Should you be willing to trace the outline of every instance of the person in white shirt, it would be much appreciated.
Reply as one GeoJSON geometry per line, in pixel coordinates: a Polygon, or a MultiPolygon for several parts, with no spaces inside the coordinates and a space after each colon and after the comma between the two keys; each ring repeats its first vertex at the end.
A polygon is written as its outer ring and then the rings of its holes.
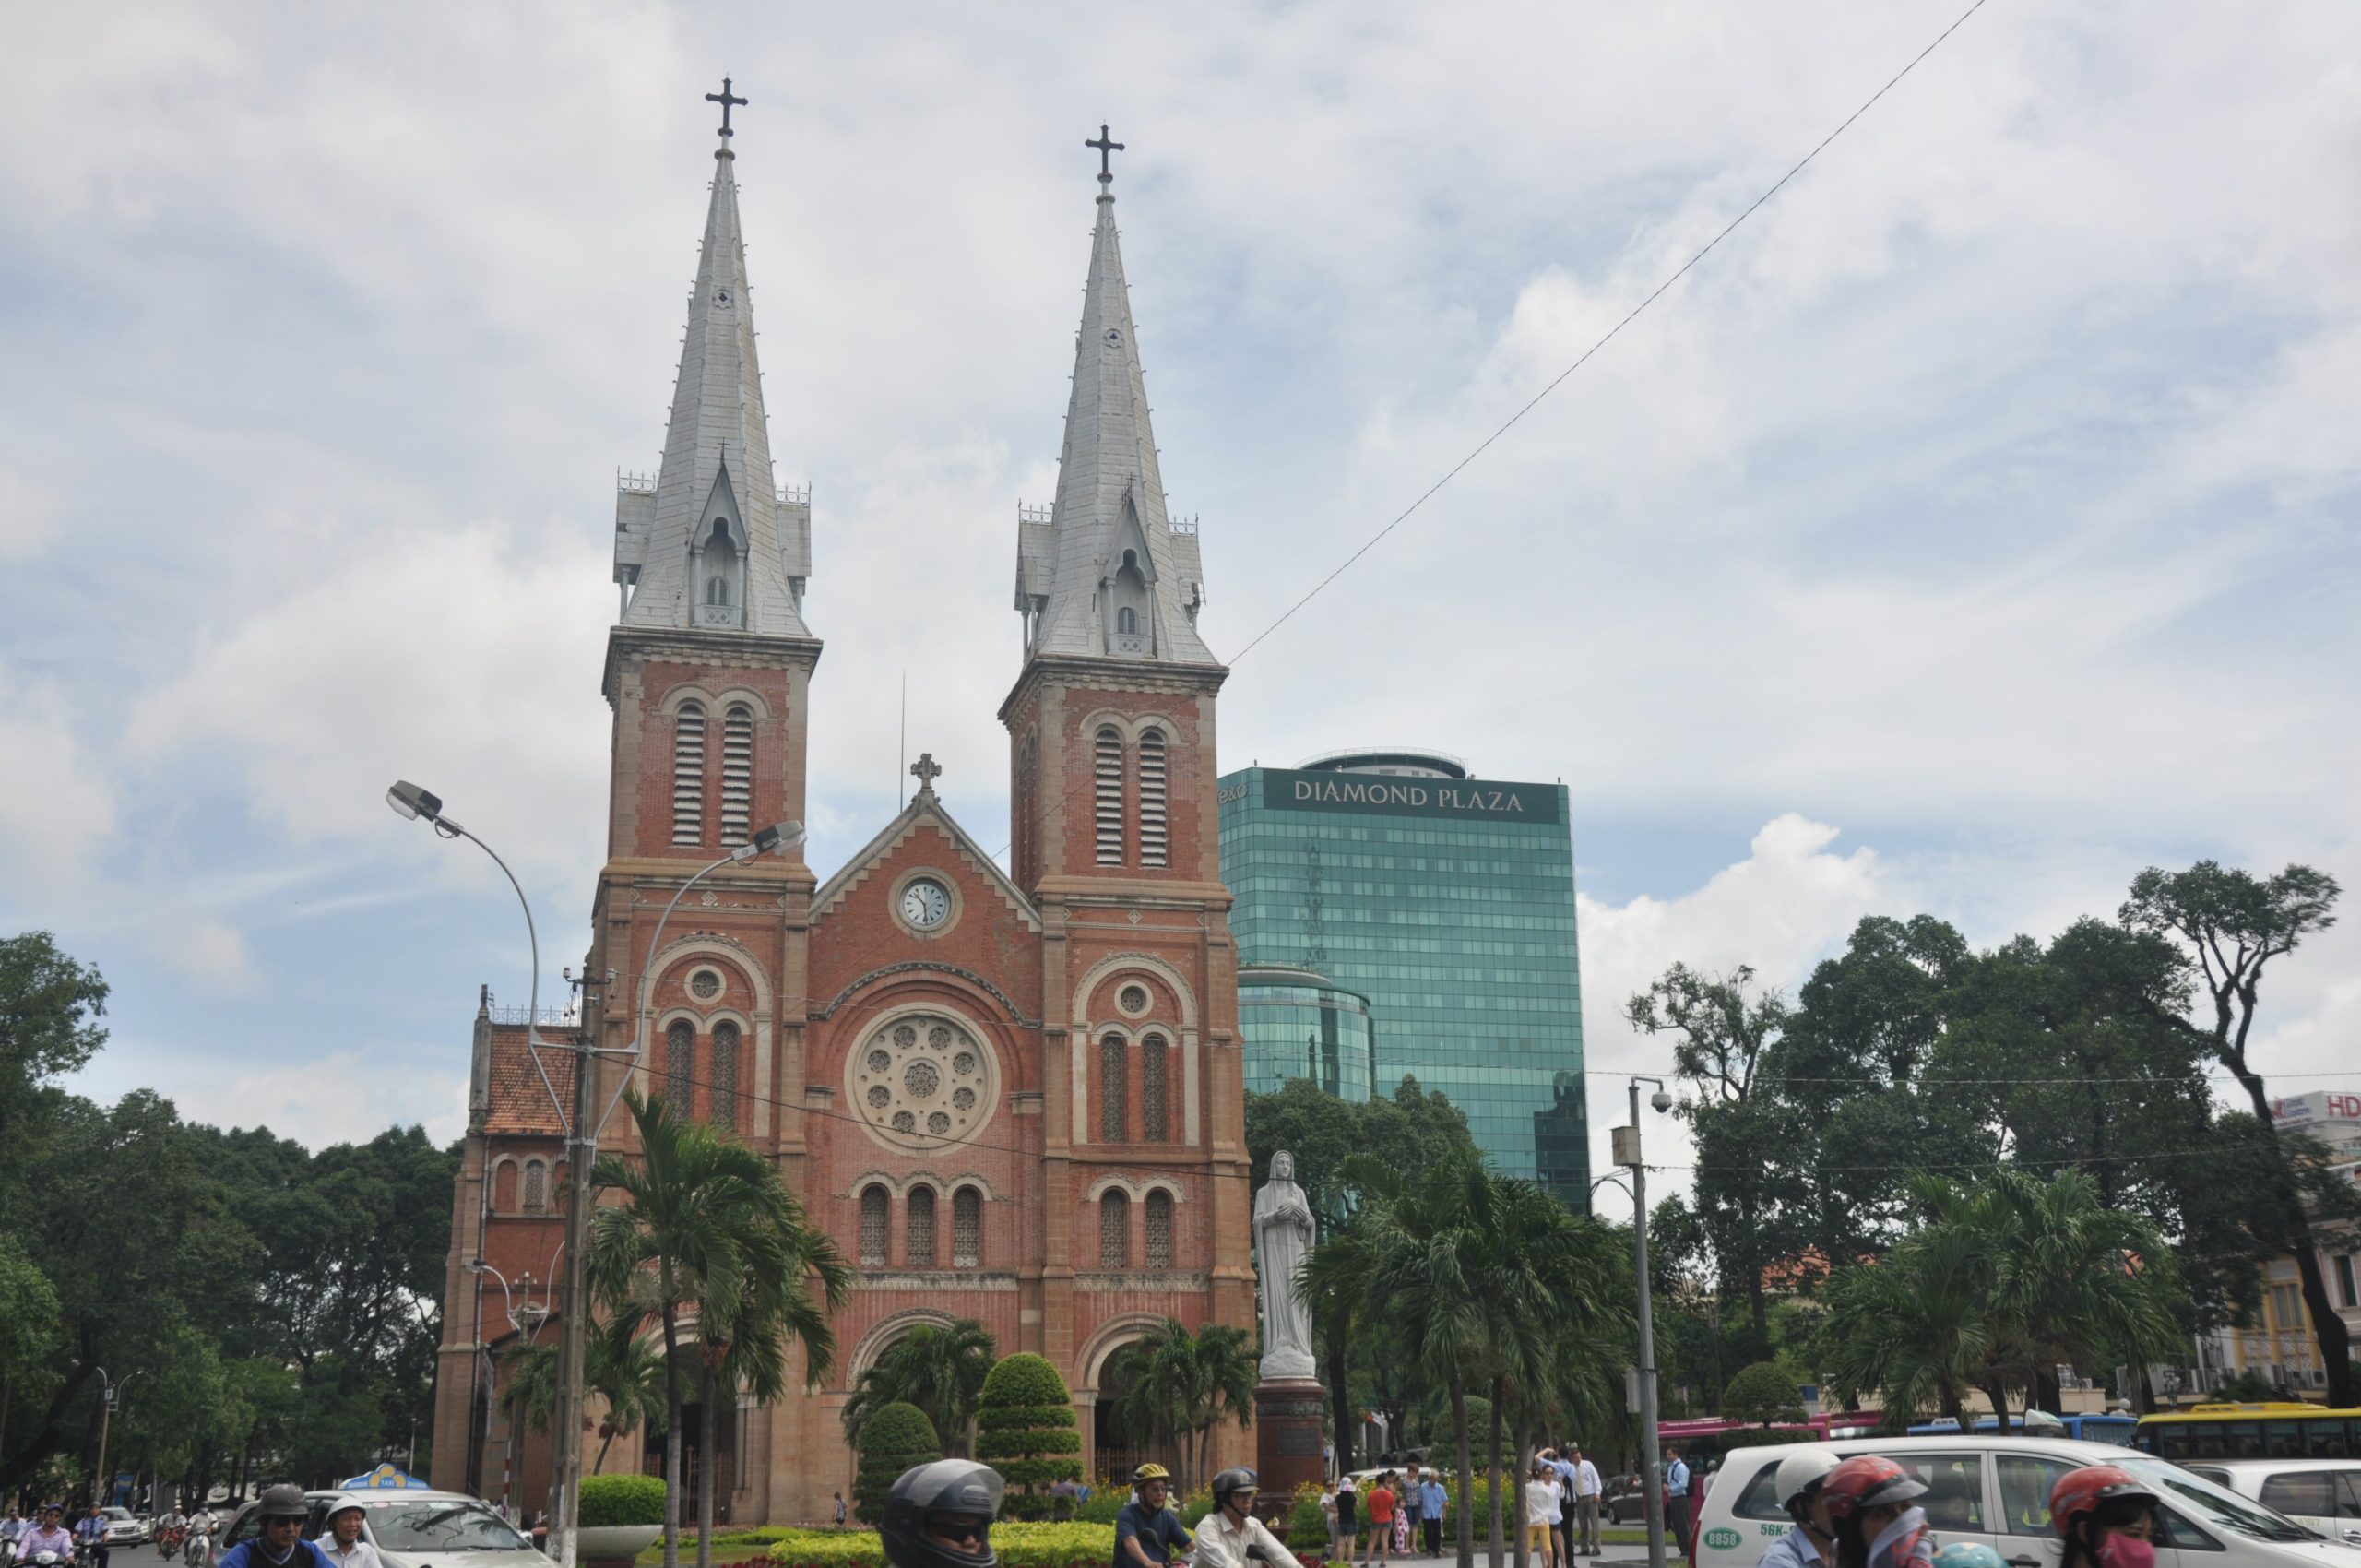
{"type": "Polygon", "coordinates": [[[1584,1455],[1578,1444],[1570,1445],[1569,1457],[1573,1469],[1573,1495],[1577,1539],[1573,1549],[1583,1555],[1602,1556],[1600,1513],[1604,1483],[1596,1466],[1584,1455]]]}
{"type": "Polygon", "coordinates": [[[1195,1535],[1194,1562],[1197,1568],[1252,1568],[1252,1561],[1259,1561],[1270,1568],[1301,1568],[1283,1542],[1252,1512],[1259,1487],[1254,1471],[1236,1467],[1218,1473],[1210,1484],[1215,1509],[1199,1523],[1195,1535]],[[1250,1550],[1258,1554],[1250,1561],[1250,1550]]]}
{"type": "Polygon", "coordinates": [[[1562,1511],[1562,1495],[1554,1471],[1547,1461],[1536,1460],[1525,1487],[1525,1513],[1530,1560],[1555,1568],[1556,1555],[1553,1527],[1559,1523],[1562,1511]]]}
{"type": "Polygon", "coordinates": [[[362,1538],[363,1509],[361,1503],[348,1500],[338,1504],[326,1522],[326,1532],[316,1543],[333,1568],[381,1568],[380,1560],[373,1545],[362,1538]]]}

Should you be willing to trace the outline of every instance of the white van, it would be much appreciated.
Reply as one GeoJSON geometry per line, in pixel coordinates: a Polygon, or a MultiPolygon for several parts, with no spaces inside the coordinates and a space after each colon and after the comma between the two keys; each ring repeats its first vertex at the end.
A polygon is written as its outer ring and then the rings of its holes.
{"type": "MultiPolygon", "coordinates": [[[[2164,1501],[2164,1532],[2157,1544],[2158,1568],[2361,1568],[2361,1549],[2333,1542],[2247,1498],[2170,1463],[2107,1443],[1994,1434],[1850,1439],[1828,1443],[1839,1455],[1876,1454],[1894,1460],[1929,1489],[1916,1503],[1926,1509],[1936,1541],[1976,1540],[1994,1548],[2011,1568],[2058,1568],[2063,1545],[2048,1523],[2047,1499],[2055,1480],[2069,1470],[2094,1464],[2117,1464],[2151,1483],[2164,1501]]],[[[1697,1568],[1753,1568],[1772,1543],[1794,1526],[1774,1494],[1775,1468],[1786,1447],[1739,1448],[1728,1454],[1705,1500],[1698,1532],[1697,1568]]]]}

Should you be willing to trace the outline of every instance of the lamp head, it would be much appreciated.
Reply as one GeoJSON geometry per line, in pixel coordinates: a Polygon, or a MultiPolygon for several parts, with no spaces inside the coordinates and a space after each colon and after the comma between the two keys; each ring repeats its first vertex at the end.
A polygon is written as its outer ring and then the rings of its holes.
{"type": "Polygon", "coordinates": [[[1659,1113],[1667,1112],[1671,1110],[1674,1104],[1674,1097],[1667,1090],[1660,1086],[1651,1097],[1650,1102],[1653,1109],[1659,1113]]]}
{"type": "Polygon", "coordinates": [[[761,828],[754,833],[750,843],[734,853],[732,859],[749,861],[775,850],[783,852],[801,845],[807,837],[804,826],[801,821],[789,820],[761,828]]]}
{"type": "Polygon", "coordinates": [[[443,806],[441,798],[407,780],[398,780],[386,790],[386,799],[390,807],[405,819],[425,818],[431,822],[439,821],[443,806]]]}

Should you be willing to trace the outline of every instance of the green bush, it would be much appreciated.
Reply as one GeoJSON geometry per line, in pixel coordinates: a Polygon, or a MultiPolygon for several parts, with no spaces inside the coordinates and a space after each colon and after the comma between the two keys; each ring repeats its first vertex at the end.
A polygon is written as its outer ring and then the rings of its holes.
{"type": "Polygon", "coordinates": [[[939,1437],[927,1415],[914,1405],[897,1401],[881,1407],[861,1425],[854,1502],[856,1514],[862,1522],[873,1524],[882,1520],[887,1498],[896,1480],[908,1469],[941,1458],[939,1437]]]}
{"type": "Polygon", "coordinates": [[[1307,1484],[1295,1489],[1284,1542],[1293,1552],[1313,1551],[1324,1553],[1330,1545],[1324,1513],[1321,1505],[1319,1488],[1307,1484]]]}
{"type": "Polygon", "coordinates": [[[578,1522],[584,1527],[624,1526],[662,1525],[664,1515],[666,1487],[661,1477],[621,1474],[596,1474],[580,1479],[578,1522]]]}
{"type": "MultiPolygon", "coordinates": [[[[1108,1525],[1002,1522],[993,1526],[990,1541],[1003,1568],[1102,1568],[1113,1556],[1113,1529],[1108,1525]]],[[[887,1568],[878,1535],[872,1531],[789,1530],[772,1550],[769,1561],[778,1568],[887,1568]]]]}
{"type": "Polygon", "coordinates": [[[1038,1354],[1019,1353],[1001,1359],[987,1375],[980,1394],[976,1457],[997,1468],[1010,1489],[1003,1506],[1003,1517],[1021,1520],[1046,1520],[1053,1504],[1047,1489],[1058,1482],[1081,1480],[1080,1441],[1069,1390],[1053,1365],[1038,1354]]]}

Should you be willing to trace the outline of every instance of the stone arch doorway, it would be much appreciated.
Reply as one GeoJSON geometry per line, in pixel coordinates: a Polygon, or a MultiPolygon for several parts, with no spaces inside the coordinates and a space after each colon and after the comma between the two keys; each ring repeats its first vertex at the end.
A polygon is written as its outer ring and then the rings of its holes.
{"type": "Polygon", "coordinates": [[[1136,1429],[1125,1417],[1121,1407],[1131,1386],[1121,1369],[1120,1349],[1109,1355],[1099,1373],[1097,1397],[1093,1410],[1095,1446],[1092,1479],[1120,1490],[1127,1488],[1132,1470],[1153,1457],[1170,1464],[1155,1452],[1155,1434],[1136,1429]]]}

